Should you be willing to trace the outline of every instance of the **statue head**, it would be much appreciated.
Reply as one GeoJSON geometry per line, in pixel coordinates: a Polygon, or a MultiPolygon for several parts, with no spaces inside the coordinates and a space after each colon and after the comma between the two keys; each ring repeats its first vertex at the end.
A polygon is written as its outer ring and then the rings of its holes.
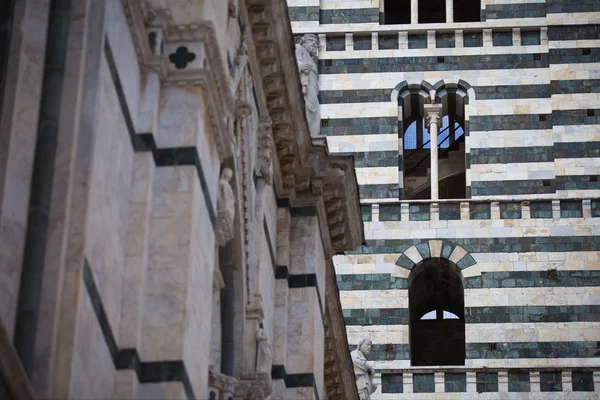
{"type": "Polygon", "coordinates": [[[318,39],[317,35],[313,34],[304,34],[300,40],[300,45],[304,47],[310,54],[315,59],[318,55],[318,39]]]}
{"type": "Polygon", "coordinates": [[[369,339],[362,339],[358,344],[358,350],[366,357],[370,354],[372,345],[372,341],[369,339]]]}
{"type": "Polygon", "coordinates": [[[231,179],[233,174],[233,171],[229,168],[224,168],[221,174],[221,178],[222,180],[226,180],[228,183],[231,179]]]}

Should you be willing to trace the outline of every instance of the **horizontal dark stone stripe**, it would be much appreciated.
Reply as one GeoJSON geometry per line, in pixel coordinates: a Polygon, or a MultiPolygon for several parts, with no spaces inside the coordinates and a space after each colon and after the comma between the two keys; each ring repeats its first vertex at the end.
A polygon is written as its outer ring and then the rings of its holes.
{"type": "MultiPolygon", "coordinates": [[[[597,348],[597,342],[581,342],[502,342],[502,345],[497,346],[497,350],[489,350],[489,343],[466,343],[466,359],[505,359],[528,358],[587,358],[600,357],[600,349],[597,348]]],[[[373,344],[369,359],[375,361],[410,360],[409,344],[373,344]]],[[[357,345],[350,345],[350,351],[355,349],[357,345]]]]}
{"type": "Polygon", "coordinates": [[[582,55],[582,49],[578,48],[568,48],[564,49],[549,49],[549,64],[565,64],[588,63],[595,63],[600,61],[600,48],[590,48],[589,50],[590,54],[586,55],[582,55]]]}
{"type": "Polygon", "coordinates": [[[358,9],[334,9],[320,10],[320,16],[319,18],[320,24],[337,24],[360,23],[379,23],[379,8],[360,8],[358,9]]]}
{"type": "Polygon", "coordinates": [[[534,194],[555,193],[555,181],[549,179],[547,180],[516,180],[494,181],[471,181],[471,195],[474,196],[511,195],[528,194],[534,194]],[[549,184],[549,186],[545,186],[545,184],[549,184]]]}
{"type": "Polygon", "coordinates": [[[476,99],[481,100],[509,99],[524,98],[550,98],[550,92],[549,85],[543,84],[539,85],[511,85],[489,86],[481,86],[473,88],[476,94],[476,99]]]}
{"type": "Polygon", "coordinates": [[[591,175],[570,175],[568,176],[557,176],[555,181],[557,190],[595,190],[600,189],[600,180],[593,181],[591,175]]]}
{"type": "Polygon", "coordinates": [[[554,144],[554,158],[591,158],[600,157],[600,142],[562,142],[554,144]]]}
{"type": "Polygon", "coordinates": [[[552,115],[544,114],[546,121],[540,121],[540,114],[512,114],[510,115],[478,116],[470,116],[469,125],[470,132],[483,131],[514,130],[552,129],[552,115]]]}
{"type": "Polygon", "coordinates": [[[83,281],[104,339],[106,343],[110,355],[117,370],[134,370],[140,383],[180,382],[182,384],[188,399],[196,399],[196,397],[183,360],[154,361],[152,362],[142,362],[139,356],[137,349],[133,348],[119,349],[103,305],[103,301],[101,297],[87,259],[85,259],[83,269],[83,281]]]}
{"type": "Polygon", "coordinates": [[[552,94],[558,94],[581,93],[600,93],[600,79],[587,79],[585,80],[567,80],[551,81],[550,88],[552,94]]]}
{"type": "Polygon", "coordinates": [[[495,148],[470,148],[470,161],[471,165],[478,164],[501,164],[516,163],[539,162],[549,162],[554,161],[553,146],[535,146],[533,147],[517,147],[495,148]]]}
{"type": "Polygon", "coordinates": [[[386,199],[390,198],[399,199],[400,193],[399,189],[398,184],[373,184],[369,185],[359,185],[359,189],[360,199],[386,199]]]}
{"type": "Polygon", "coordinates": [[[578,109],[574,110],[553,110],[551,119],[554,126],[561,125],[593,125],[600,124],[600,109],[594,109],[594,116],[587,116],[587,109],[578,109]]]}
{"type": "Polygon", "coordinates": [[[320,6],[314,6],[310,7],[306,6],[304,7],[288,7],[288,14],[291,21],[319,21],[320,6]]]}
{"type": "Polygon", "coordinates": [[[547,0],[546,5],[547,13],[570,13],[589,12],[600,11],[600,0],[547,0]]]}
{"type": "Polygon", "coordinates": [[[531,4],[487,4],[485,7],[485,20],[498,19],[525,18],[546,17],[546,10],[545,3],[533,3],[531,4]]]}
{"type": "MultiPolygon", "coordinates": [[[[491,323],[540,323],[563,322],[600,322],[600,305],[583,305],[579,306],[507,306],[485,307],[465,307],[465,324],[491,323]]],[[[383,308],[381,309],[343,309],[345,325],[371,326],[380,325],[409,325],[409,308],[383,308]]]]}
{"type": "MultiPolygon", "coordinates": [[[[600,236],[553,236],[549,237],[517,237],[495,238],[457,238],[449,239],[453,244],[461,246],[469,253],[501,253],[548,252],[566,252],[597,251],[600,246],[600,236]]],[[[378,254],[403,253],[411,247],[422,243],[427,239],[379,239],[375,240],[367,240],[367,245],[358,246],[356,250],[347,252],[347,254],[378,254]]]]}
{"type": "Polygon", "coordinates": [[[397,117],[374,117],[370,118],[341,118],[322,120],[320,131],[321,135],[330,136],[355,135],[382,134],[392,134],[398,132],[398,122],[397,117]]]}
{"type": "MultiPolygon", "coordinates": [[[[544,84],[542,85],[513,85],[485,86],[473,87],[477,100],[513,99],[514,98],[549,98],[551,94],[549,85],[544,84]]],[[[360,103],[377,102],[386,102],[390,101],[392,89],[366,89],[362,90],[349,90],[321,91],[319,95],[320,104],[360,103]]],[[[585,81],[573,81],[576,82],[587,82],[585,81]]]]}
{"type": "Polygon", "coordinates": [[[438,71],[473,70],[543,68],[548,66],[548,54],[541,54],[540,60],[534,60],[531,54],[508,54],[504,55],[486,55],[444,56],[444,63],[438,63],[438,57],[409,57],[375,58],[333,59],[330,66],[326,65],[324,60],[319,60],[319,70],[321,74],[373,73],[384,72],[415,72],[438,71]]]}
{"type": "MultiPolygon", "coordinates": [[[[483,272],[481,276],[466,278],[465,282],[466,288],[501,288],[524,287],[589,287],[600,286],[600,271],[589,270],[581,271],[556,271],[556,278],[550,279],[547,271],[518,271],[496,272],[483,272]]],[[[355,290],[375,290],[408,289],[407,278],[393,277],[389,274],[345,274],[337,276],[337,283],[340,291],[355,290]]]]}
{"type": "Polygon", "coordinates": [[[367,152],[337,152],[335,156],[350,155],[354,157],[355,166],[356,168],[369,167],[397,167],[399,163],[399,156],[397,151],[371,151],[367,152]]]}
{"type": "MultiPolygon", "coordinates": [[[[577,40],[600,39],[600,25],[596,24],[591,24],[587,25],[575,25],[553,26],[548,26],[548,40],[551,41],[577,40]]],[[[547,12],[551,12],[549,7],[547,12]]]]}

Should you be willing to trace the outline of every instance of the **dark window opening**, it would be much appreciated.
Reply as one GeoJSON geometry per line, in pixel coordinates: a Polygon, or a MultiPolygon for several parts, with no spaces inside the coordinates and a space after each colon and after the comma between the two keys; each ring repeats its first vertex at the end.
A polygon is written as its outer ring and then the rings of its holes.
{"type": "Polygon", "coordinates": [[[533,54],[533,59],[536,61],[540,61],[541,59],[541,55],[540,53],[537,53],[533,54]]]}
{"type": "Polygon", "coordinates": [[[326,59],[325,62],[325,66],[332,66],[332,59],[326,59]]]}
{"type": "Polygon", "coordinates": [[[464,293],[461,272],[455,264],[445,259],[433,258],[422,262],[414,268],[409,276],[409,327],[411,362],[411,366],[460,365],[465,365],[465,330],[464,307],[464,293]]]}
{"type": "Polygon", "coordinates": [[[495,343],[489,343],[488,346],[489,350],[492,351],[496,351],[497,349],[497,344],[495,343]]]}
{"type": "Polygon", "coordinates": [[[591,53],[591,49],[589,48],[585,48],[583,49],[582,50],[582,55],[590,55],[591,53]]]}
{"type": "Polygon", "coordinates": [[[446,22],[446,5],[445,0],[418,0],[418,23],[442,23],[446,22]]]}
{"type": "Polygon", "coordinates": [[[550,371],[546,372],[542,371],[540,374],[540,388],[541,392],[562,392],[562,377],[560,371],[550,371]]]}
{"type": "Polygon", "coordinates": [[[587,112],[587,116],[589,117],[593,117],[595,114],[595,110],[593,109],[588,109],[587,112]]]}
{"type": "Polygon", "coordinates": [[[321,127],[328,127],[329,121],[328,119],[322,119],[321,122],[321,127]]]}
{"type": "Polygon", "coordinates": [[[594,391],[594,386],[593,375],[592,371],[572,371],[572,387],[573,391],[594,391]]]}
{"type": "Polygon", "coordinates": [[[548,187],[552,185],[551,184],[550,180],[543,180],[542,183],[544,187],[548,187]]]}
{"type": "Polygon", "coordinates": [[[597,175],[593,175],[591,176],[590,177],[590,182],[596,182],[598,181],[598,177],[597,175]]]}
{"type": "Polygon", "coordinates": [[[541,122],[545,122],[547,119],[546,115],[542,114],[543,115],[539,115],[539,121],[541,122]]]}
{"type": "Polygon", "coordinates": [[[437,57],[437,63],[443,63],[445,62],[445,58],[443,57],[437,57]]]}
{"type": "Polygon", "coordinates": [[[482,373],[478,372],[476,375],[476,384],[478,393],[487,392],[498,392],[498,373],[482,373]]]}
{"type": "Polygon", "coordinates": [[[462,0],[460,1],[454,1],[454,22],[477,22],[481,20],[481,9],[480,0],[462,0]]]}
{"type": "Polygon", "coordinates": [[[410,0],[385,0],[384,7],[384,24],[410,24],[411,14],[411,7],[410,0]]]}

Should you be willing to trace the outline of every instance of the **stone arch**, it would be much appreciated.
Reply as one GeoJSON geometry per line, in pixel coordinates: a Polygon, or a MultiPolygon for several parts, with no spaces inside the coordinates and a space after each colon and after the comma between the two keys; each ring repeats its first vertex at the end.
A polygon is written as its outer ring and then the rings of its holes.
{"type": "Polygon", "coordinates": [[[464,104],[471,104],[476,98],[475,92],[472,86],[467,82],[462,79],[458,79],[446,78],[448,79],[443,79],[435,83],[432,87],[432,89],[435,93],[434,97],[435,103],[441,103],[444,96],[450,93],[455,93],[463,99],[464,104]]]}
{"type": "Polygon", "coordinates": [[[398,102],[399,106],[410,95],[417,95],[421,96],[424,100],[426,104],[431,104],[431,93],[434,89],[432,85],[428,82],[424,80],[420,81],[416,80],[412,81],[406,80],[396,85],[391,94],[391,102],[398,102]]]}
{"type": "Polygon", "coordinates": [[[446,259],[454,263],[461,271],[463,277],[472,277],[481,275],[480,269],[471,254],[462,247],[451,242],[444,240],[434,239],[412,246],[399,256],[395,264],[400,267],[411,271],[418,264],[432,258],[439,258],[446,259]]]}

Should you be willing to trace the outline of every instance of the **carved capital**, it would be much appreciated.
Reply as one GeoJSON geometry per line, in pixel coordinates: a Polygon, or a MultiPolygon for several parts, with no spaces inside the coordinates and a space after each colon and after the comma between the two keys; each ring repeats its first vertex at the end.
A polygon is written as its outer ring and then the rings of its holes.
{"type": "Polygon", "coordinates": [[[427,129],[430,129],[430,125],[433,123],[438,125],[438,129],[441,118],[442,108],[442,104],[425,104],[424,109],[426,116],[426,123],[427,129]]]}

